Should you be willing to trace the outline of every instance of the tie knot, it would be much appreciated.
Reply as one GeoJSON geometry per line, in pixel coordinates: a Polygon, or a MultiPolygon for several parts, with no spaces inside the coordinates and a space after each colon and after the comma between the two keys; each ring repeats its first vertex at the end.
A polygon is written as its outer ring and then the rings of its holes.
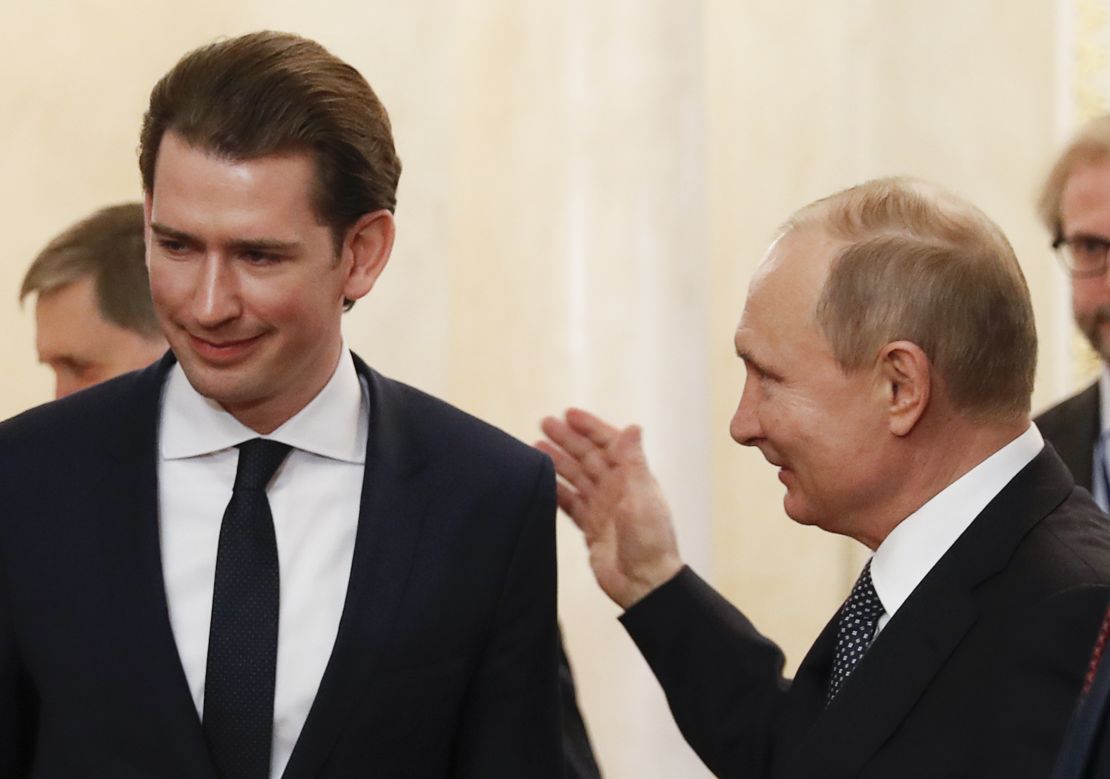
{"type": "Polygon", "coordinates": [[[270,440],[256,438],[238,445],[239,458],[234,486],[234,490],[265,490],[277,469],[286,457],[291,449],[289,445],[270,440]]]}
{"type": "Polygon", "coordinates": [[[881,613],[882,609],[882,604],[875,589],[870,572],[870,566],[871,560],[868,560],[861,572],[852,590],[848,602],[869,611],[876,609],[881,613]]]}

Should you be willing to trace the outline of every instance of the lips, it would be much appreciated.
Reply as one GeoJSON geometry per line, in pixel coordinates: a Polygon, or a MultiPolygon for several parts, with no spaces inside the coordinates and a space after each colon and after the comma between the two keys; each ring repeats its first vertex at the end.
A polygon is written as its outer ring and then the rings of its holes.
{"type": "Polygon", "coordinates": [[[212,340],[199,337],[190,333],[188,337],[192,351],[205,362],[218,365],[225,365],[234,363],[249,355],[262,339],[264,334],[258,335],[243,339],[234,339],[212,340]]]}

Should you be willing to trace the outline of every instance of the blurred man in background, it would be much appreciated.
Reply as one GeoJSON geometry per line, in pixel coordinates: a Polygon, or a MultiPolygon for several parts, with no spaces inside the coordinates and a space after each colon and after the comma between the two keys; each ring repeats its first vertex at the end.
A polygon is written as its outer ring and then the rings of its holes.
{"type": "Polygon", "coordinates": [[[20,301],[35,294],[36,346],[39,360],[55,373],[55,398],[59,398],[118,375],[148,366],[166,352],[167,344],[157,322],[151,300],[144,250],[142,203],[128,203],[102,209],[75,224],[49,242],[32,263],[21,282],[20,301]]]}
{"type": "Polygon", "coordinates": [[[1110,491],[1107,478],[1108,468],[1107,431],[1110,427],[1110,274],[1107,270],[1107,256],[1110,249],[1110,114],[1089,121],[1070,141],[1053,166],[1042,189],[1037,211],[1052,237],[1052,246],[1071,279],[1071,302],[1076,323],[1102,362],[1099,380],[1038,416],[1036,423],[1070,469],[1077,483],[1088,489],[1104,512],[1110,505],[1110,491]]]}
{"type": "MultiPolygon", "coordinates": [[[[1055,161],[1045,181],[1038,205],[1039,214],[1052,238],[1052,245],[1070,277],[1072,308],[1076,323],[1101,362],[1099,377],[1094,383],[1039,415],[1037,424],[1072,472],[1077,483],[1088,489],[1105,512],[1110,506],[1107,445],[1110,432],[1110,280],[1107,257],[1110,252],[1110,115],[1102,115],[1088,122],[1070,140],[1055,161]]],[[[1108,610],[1093,648],[1081,697],[1068,730],[1054,775],[1057,779],[1110,778],[1110,667],[1105,651],[1110,635],[1110,614],[1108,610]]]]}

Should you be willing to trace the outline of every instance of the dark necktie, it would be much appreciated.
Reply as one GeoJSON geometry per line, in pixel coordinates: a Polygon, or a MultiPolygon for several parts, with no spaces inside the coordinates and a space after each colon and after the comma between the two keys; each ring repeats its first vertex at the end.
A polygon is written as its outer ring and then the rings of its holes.
{"type": "Polygon", "coordinates": [[[279,610],[280,582],[276,540],[266,487],[291,447],[274,441],[255,439],[241,444],[233,492],[221,524],[216,565],[204,695],[203,727],[219,776],[225,779],[268,779],[270,771],[279,610]]]}
{"type": "Polygon", "coordinates": [[[837,632],[836,652],[827,692],[826,705],[830,704],[871,644],[878,620],[884,609],[872,583],[869,560],[864,567],[840,613],[837,632]]]}

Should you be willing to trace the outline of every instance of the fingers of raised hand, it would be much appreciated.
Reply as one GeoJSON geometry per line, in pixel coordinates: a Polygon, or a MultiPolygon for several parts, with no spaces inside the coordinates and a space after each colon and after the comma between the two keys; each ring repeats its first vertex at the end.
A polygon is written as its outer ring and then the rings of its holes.
{"type": "Polygon", "coordinates": [[[535,444],[536,448],[551,457],[558,475],[580,492],[590,490],[593,485],[593,480],[579,461],[568,454],[565,450],[546,441],[542,441],[535,444]]]}
{"type": "Polygon", "coordinates": [[[591,532],[592,527],[588,517],[584,501],[580,494],[562,482],[556,483],[558,505],[582,531],[587,533],[591,532]]]}
{"type": "MultiPolygon", "coordinates": [[[[599,447],[587,437],[577,432],[565,423],[549,416],[540,425],[544,433],[571,458],[576,462],[580,470],[596,482],[612,470],[615,464],[609,458],[607,451],[599,447]]],[[[559,461],[555,461],[558,470],[559,461]]]]}
{"type": "Polygon", "coordinates": [[[573,408],[567,410],[565,417],[566,423],[570,429],[586,438],[596,446],[602,449],[607,449],[614,441],[620,432],[618,428],[614,427],[598,417],[581,409],[573,408]]]}

